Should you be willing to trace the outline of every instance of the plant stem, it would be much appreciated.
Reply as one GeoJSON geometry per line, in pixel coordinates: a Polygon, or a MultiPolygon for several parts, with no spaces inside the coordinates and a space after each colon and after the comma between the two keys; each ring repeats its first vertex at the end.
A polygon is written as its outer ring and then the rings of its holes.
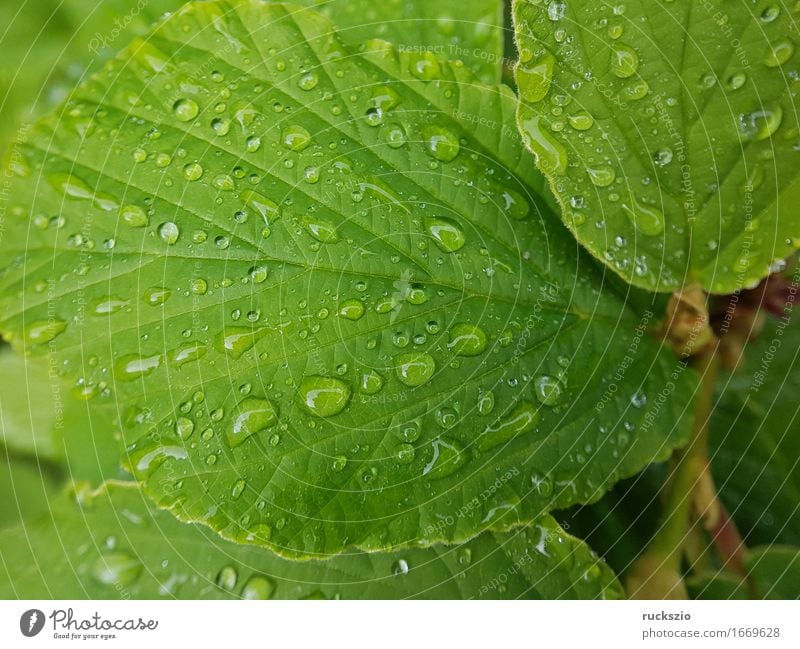
{"type": "Polygon", "coordinates": [[[714,389],[717,370],[716,344],[712,344],[697,357],[697,368],[701,377],[698,396],[695,405],[695,411],[692,431],[688,444],[682,449],[676,452],[676,464],[672,478],[668,486],[669,490],[663,522],[647,550],[668,562],[675,569],[679,569],[683,541],[687,534],[694,500],[693,493],[707,468],[709,443],[708,436],[709,423],[714,397],[714,389]]]}
{"type": "Polygon", "coordinates": [[[693,425],[689,441],[685,447],[675,452],[675,464],[672,476],[666,487],[668,491],[662,521],[649,545],[632,570],[628,588],[635,591],[632,595],[648,598],[685,597],[685,590],[680,579],[681,560],[685,541],[690,532],[695,489],[708,470],[709,422],[714,400],[715,383],[718,365],[717,344],[716,339],[697,356],[695,365],[700,375],[699,391],[695,404],[693,425]],[[654,573],[649,577],[647,570],[654,573]]]}

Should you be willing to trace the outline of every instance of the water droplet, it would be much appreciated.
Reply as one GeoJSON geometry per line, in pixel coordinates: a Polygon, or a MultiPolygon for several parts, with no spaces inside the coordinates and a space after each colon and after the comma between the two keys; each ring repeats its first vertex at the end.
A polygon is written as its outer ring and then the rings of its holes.
{"type": "Polygon", "coordinates": [[[195,163],[190,163],[184,166],[183,171],[183,176],[187,181],[192,182],[199,180],[202,176],[204,172],[203,167],[199,163],[193,162],[195,163]]]}
{"type": "Polygon", "coordinates": [[[234,358],[238,358],[251,349],[266,333],[266,329],[255,329],[244,327],[232,327],[227,329],[217,338],[216,343],[217,349],[226,353],[234,358]]]}
{"type": "Polygon", "coordinates": [[[149,218],[143,209],[134,205],[128,205],[121,208],[120,213],[121,220],[127,225],[132,228],[139,228],[146,227],[149,223],[149,218]]]}
{"type": "Polygon", "coordinates": [[[726,81],[726,86],[731,90],[736,90],[742,87],[746,83],[747,77],[745,73],[741,72],[736,72],[731,74],[726,81]]]}
{"type": "Polygon", "coordinates": [[[556,59],[548,52],[535,62],[522,64],[516,70],[516,79],[522,99],[530,103],[534,103],[540,101],[546,97],[550,89],[556,59]]]}
{"type": "Polygon", "coordinates": [[[224,590],[231,591],[237,586],[238,575],[235,567],[230,565],[222,568],[218,574],[216,580],[216,586],[224,590]]]}
{"type": "Polygon", "coordinates": [[[313,90],[317,86],[318,82],[318,77],[315,71],[309,71],[301,75],[297,83],[298,87],[303,90],[308,91],[313,90]]]}
{"type": "Polygon", "coordinates": [[[220,136],[224,136],[228,134],[230,130],[230,120],[226,118],[216,118],[211,121],[211,126],[216,135],[220,136]]]}
{"type": "Polygon", "coordinates": [[[422,475],[430,479],[440,479],[451,475],[457,471],[465,464],[467,459],[463,447],[457,441],[441,437],[434,440],[431,444],[433,454],[431,460],[423,469],[422,475]]]}
{"type": "Polygon", "coordinates": [[[394,455],[400,464],[410,464],[415,459],[415,449],[411,444],[405,443],[406,444],[401,444],[395,448],[394,455]]]}
{"type": "Polygon", "coordinates": [[[195,424],[191,419],[184,417],[179,417],[176,422],[175,429],[176,435],[182,440],[186,440],[190,438],[194,430],[195,424]]]}
{"type": "Polygon", "coordinates": [[[450,253],[455,252],[462,248],[466,242],[464,233],[460,226],[454,221],[448,218],[442,217],[427,217],[424,222],[426,229],[437,245],[442,251],[450,253]]]}
{"type": "Polygon", "coordinates": [[[392,568],[392,575],[397,576],[406,575],[409,571],[409,565],[405,559],[399,559],[393,563],[392,568]]]}
{"type": "Polygon", "coordinates": [[[779,67],[788,61],[793,55],[795,51],[795,45],[791,40],[787,39],[776,43],[770,47],[765,57],[764,62],[768,67],[779,67]]]}
{"type": "Polygon", "coordinates": [[[246,486],[246,482],[242,479],[237,479],[234,483],[231,489],[231,498],[235,500],[239,498],[245,490],[246,486]]]}
{"type": "Polygon", "coordinates": [[[158,231],[160,238],[168,245],[174,245],[178,240],[180,235],[180,231],[177,225],[173,222],[165,222],[159,226],[158,231]]]}
{"type": "Polygon", "coordinates": [[[665,147],[655,152],[653,156],[654,163],[658,166],[662,167],[668,165],[672,161],[673,157],[673,152],[669,147],[665,147]]]}
{"type": "Polygon", "coordinates": [[[780,14],[780,8],[775,5],[769,5],[764,8],[760,16],[761,20],[766,23],[770,23],[777,19],[780,14]]]}
{"type": "Polygon", "coordinates": [[[399,380],[408,387],[417,387],[426,383],[433,377],[436,367],[433,357],[426,353],[420,352],[412,352],[399,355],[395,357],[396,368],[396,374],[399,380]]]}
{"type": "Polygon", "coordinates": [[[273,201],[259,193],[251,190],[244,190],[239,195],[239,197],[246,207],[253,210],[261,216],[264,221],[265,225],[269,226],[273,221],[278,219],[280,215],[280,207],[273,201]]]}
{"type": "Polygon", "coordinates": [[[267,399],[247,398],[238,405],[237,410],[230,427],[227,432],[227,440],[231,448],[238,447],[251,436],[275,425],[278,420],[277,408],[267,399]]]}
{"type": "Polygon", "coordinates": [[[178,367],[188,363],[196,361],[205,356],[207,352],[207,348],[205,344],[198,342],[188,342],[171,352],[169,357],[171,362],[178,367]]]}
{"type": "Polygon", "coordinates": [[[631,400],[632,405],[637,408],[641,408],[645,406],[647,402],[647,397],[642,391],[638,391],[632,395],[631,400]]]}
{"type": "Polygon", "coordinates": [[[42,321],[34,321],[25,327],[23,337],[28,344],[39,345],[48,343],[65,331],[67,324],[65,321],[57,319],[42,321]]]}
{"type": "Polygon", "coordinates": [[[562,174],[567,170],[568,156],[565,149],[555,136],[541,126],[541,118],[537,115],[521,121],[522,133],[526,144],[536,157],[537,163],[543,172],[547,173],[562,174]]]}
{"type": "Polygon", "coordinates": [[[333,471],[337,472],[341,472],[346,466],[347,462],[347,458],[341,455],[337,455],[332,460],[331,467],[333,471]]]}
{"type": "Polygon", "coordinates": [[[777,131],[781,124],[783,119],[783,110],[779,105],[773,108],[760,110],[747,114],[740,115],[740,130],[745,138],[753,138],[758,141],[764,140],[770,138],[777,131]]]}
{"type": "Polygon", "coordinates": [[[389,147],[397,149],[405,145],[407,138],[406,132],[402,126],[398,124],[388,124],[384,130],[384,136],[389,147]]]}
{"type": "Polygon", "coordinates": [[[435,159],[445,162],[450,162],[457,156],[460,150],[460,143],[458,138],[451,132],[445,128],[433,125],[422,127],[422,136],[428,151],[435,159]]]}
{"type": "Polygon", "coordinates": [[[132,381],[149,375],[161,365],[161,355],[143,356],[133,354],[131,355],[124,355],[119,358],[115,365],[118,379],[124,381],[132,381]]]}
{"type": "Polygon", "coordinates": [[[562,388],[559,380],[554,377],[547,375],[543,375],[536,378],[534,382],[534,391],[540,403],[547,406],[554,406],[558,404],[562,395],[562,388]]]}
{"type": "Polygon", "coordinates": [[[312,141],[311,133],[303,127],[298,125],[289,125],[283,130],[282,137],[282,143],[289,149],[296,152],[302,151],[308,147],[312,141]]]}
{"type": "Polygon", "coordinates": [[[358,391],[364,394],[371,395],[377,394],[383,388],[384,380],[382,376],[373,370],[365,370],[360,375],[358,385],[358,391]]]}
{"type": "Polygon", "coordinates": [[[241,593],[242,600],[269,600],[274,592],[274,585],[272,581],[266,577],[261,575],[253,575],[246,583],[243,587],[241,593]]]}
{"type": "Polygon", "coordinates": [[[151,306],[159,306],[165,303],[171,297],[171,290],[163,287],[152,287],[145,290],[143,294],[144,301],[151,306]]]}
{"type": "Polygon", "coordinates": [[[409,67],[412,74],[418,78],[427,81],[437,78],[441,73],[441,69],[437,58],[434,53],[427,50],[419,53],[415,53],[411,58],[409,67]]]}
{"type": "Polygon", "coordinates": [[[587,168],[587,173],[591,181],[595,186],[602,187],[609,186],[615,180],[616,176],[615,171],[609,167],[599,167],[597,168],[587,168]]]}
{"type": "Polygon", "coordinates": [[[635,50],[629,46],[621,43],[614,43],[612,47],[611,64],[611,70],[618,78],[629,78],[637,72],[639,65],[639,59],[635,50]]]}
{"type": "Polygon", "coordinates": [[[199,113],[199,105],[192,99],[183,98],[176,101],[173,106],[173,113],[178,120],[182,122],[187,122],[196,118],[199,113]]]}
{"type": "Polygon", "coordinates": [[[585,112],[580,112],[575,114],[568,116],[568,121],[571,127],[577,130],[582,131],[587,130],[593,126],[594,121],[592,116],[585,112]]]}
{"type": "Polygon", "coordinates": [[[492,390],[479,393],[477,408],[480,415],[487,416],[494,410],[495,404],[495,396],[492,390]]]}
{"type": "Polygon", "coordinates": [[[339,236],[336,227],[331,223],[326,220],[306,215],[301,220],[303,226],[306,230],[313,238],[322,243],[335,243],[339,241],[339,236]]]}
{"type": "Polygon", "coordinates": [[[116,552],[99,556],[92,566],[92,575],[95,580],[104,585],[113,586],[118,588],[131,585],[141,575],[142,565],[139,560],[125,553],[116,552]]]}
{"type": "Polygon", "coordinates": [[[629,202],[623,203],[622,208],[638,231],[649,236],[656,236],[663,233],[665,225],[665,221],[663,213],[656,207],[644,204],[639,201],[631,193],[629,202]]]}
{"type": "Polygon", "coordinates": [[[479,327],[469,324],[461,323],[453,326],[450,331],[450,342],[447,347],[457,355],[466,356],[475,356],[481,354],[486,348],[488,340],[484,331],[479,327]]]}
{"type": "Polygon", "coordinates": [[[129,301],[111,297],[106,297],[104,298],[99,298],[92,303],[92,311],[94,315],[102,316],[115,314],[130,305],[129,301]]]}
{"type": "Polygon", "coordinates": [[[126,463],[130,470],[135,476],[143,479],[150,477],[155,470],[157,468],[169,460],[185,460],[189,457],[186,449],[182,446],[166,445],[156,444],[133,449],[128,452],[126,463]]]}
{"type": "Polygon", "coordinates": [[[320,417],[330,417],[341,413],[349,402],[351,395],[351,389],[346,383],[336,378],[319,376],[310,376],[303,379],[298,389],[298,395],[302,404],[313,414],[320,417]]]}
{"type": "Polygon", "coordinates": [[[345,319],[355,321],[360,319],[364,315],[365,307],[361,301],[354,299],[349,299],[340,303],[338,313],[339,316],[345,319]]]}
{"type": "Polygon", "coordinates": [[[538,424],[540,417],[539,412],[532,403],[525,401],[517,405],[510,414],[505,415],[493,424],[488,426],[478,438],[476,443],[479,450],[484,452],[510,441],[519,435],[534,430],[538,424]]]}

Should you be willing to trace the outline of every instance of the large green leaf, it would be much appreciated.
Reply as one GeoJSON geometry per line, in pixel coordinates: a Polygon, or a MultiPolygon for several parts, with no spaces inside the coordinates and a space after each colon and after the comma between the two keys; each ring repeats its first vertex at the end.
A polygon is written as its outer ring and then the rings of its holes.
{"type": "Polygon", "coordinates": [[[282,559],[265,549],[228,543],[201,526],[179,523],[172,516],[149,505],[137,486],[113,483],[95,492],[82,492],[55,500],[51,515],[0,533],[0,598],[78,598],[105,599],[136,598],[225,599],[243,597],[381,599],[417,598],[462,599],[522,598],[535,599],[585,599],[622,597],[622,591],[612,572],[583,543],[563,532],[549,516],[526,529],[506,534],[485,534],[462,546],[407,550],[389,554],[345,554],[323,562],[298,562],[282,559]]]}
{"type": "Polygon", "coordinates": [[[414,543],[463,542],[486,528],[504,529],[550,509],[595,499],[620,477],[632,474],[685,439],[684,415],[694,381],[670,353],[644,334],[653,314],[638,318],[535,195],[542,183],[509,124],[516,100],[507,88],[477,86],[463,67],[378,45],[361,55],[348,54],[327,22],[314,12],[253,1],[190,4],[77,90],[63,109],[37,123],[10,168],[14,175],[0,282],[1,327],[24,354],[49,352],[60,372],[94,403],[117,408],[128,448],[127,462],[154,500],[186,520],[205,522],[226,537],[270,546],[288,555],[336,553],[349,546],[372,550],[414,543]]]}
{"type": "Polygon", "coordinates": [[[4,450],[0,450],[0,493],[3,497],[0,501],[0,527],[16,524],[20,521],[37,517],[48,511],[50,498],[57,494],[61,478],[58,472],[50,464],[31,459],[14,457],[7,454],[4,450]]]}
{"type": "Polygon", "coordinates": [[[0,151],[4,148],[22,120],[52,106],[63,98],[67,92],[86,71],[96,69],[135,35],[145,33],[152,24],[166,12],[175,10],[183,4],[183,0],[100,0],[90,3],[80,0],[4,0],[0,5],[0,22],[3,26],[0,41],[4,54],[0,69],[0,151]]]}
{"type": "Polygon", "coordinates": [[[357,48],[371,39],[379,38],[391,41],[401,50],[430,52],[440,58],[463,61],[484,83],[499,83],[502,74],[504,37],[502,0],[464,0],[456,6],[449,0],[387,0],[378,3],[367,0],[303,0],[300,4],[316,8],[333,22],[345,43],[357,48]]]}
{"type": "Polygon", "coordinates": [[[0,353],[0,442],[14,456],[59,466],[62,472],[73,480],[85,480],[97,485],[107,479],[119,478],[123,475],[120,464],[119,443],[115,438],[114,405],[109,403],[99,408],[93,408],[90,417],[89,404],[82,397],[86,396],[81,385],[67,391],[57,373],[38,359],[21,357],[4,348],[0,353]]]}
{"type": "Polygon", "coordinates": [[[794,250],[800,241],[798,138],[796,29],[797,9],[775,3],[734,0],[633,0],[623,4],[585,0],[514,0],[514,19],[520,59],[516,74],[520,97],[518,124],[528,146],[538,155],[538,165],[548,176],[563,209],[563,219],[580,241],[598,258],[633,284],[662,292],[695,282],[714,292],[727,293],[752,284],[770,272],[771,265],[794,250]]]}
{"type": "Polygon", "coordinates": [[[721,377],[719,388],[720,393],[711,426],[712,454],[712,469],[721,496],[749,545],[780,543],[800,546],[800,424],[797,396],[800,385],[800,324],[787,314],[787,319],[769,321],[757,340],[745,346],[744,363],[735,374],[721,377]]]}

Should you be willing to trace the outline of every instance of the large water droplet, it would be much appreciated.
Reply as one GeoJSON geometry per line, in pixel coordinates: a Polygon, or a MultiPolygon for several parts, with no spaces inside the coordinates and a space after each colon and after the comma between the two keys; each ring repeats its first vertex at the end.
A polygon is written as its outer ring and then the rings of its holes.
{"type": "Polygon", "coordinates": [[[216,340],[216,346],[218,350],[226,353],[234,358],[238,358],[251,349],[255,344],[259,340],[268,332],[264,329],[255,329],[243,327],[233,327],[225,330],[216,340]]]}
{"type": "Polygon", "coordinates": [[[121,208],[120,213],[120,219],[127,225],[132,228],[139,228],[146,227],[149,223],[149,218],[143,209],[134,205],[128,205],[121,208]]]}
{"type": "Polygon", "coordinates": [[[434,440],[431,444],[433,454],[431,460],[423,469],[422,475],[430,479],[440,479],[451,475],[460,469],[467,462],[466,454],[461,444],[456,441],[443,437],[434,440]]]}
{"type": "Polygon", "coordinates": [[[231,591],[236,587],[238,576],[235,566],[228,565],[223,567],[218,574],[216,580],[216,586],[224,590],[231,591]]]}
{"type": "Polygon", "coordinates": [[[133,354],[131,355],[124,355],[119,358],[115,364],[116,372],[116,378],[123,381],[132,381],[149,375],[159,367],[161,363],[161,355],[144,356],[133,354]]]}
{"type": "Polygon", "coordinates": [[[535,429],[540,419],[539,413],[535,406],[528,402],[520,402],[511,413],[503,417],[493,424],[487,427],[477,440],[477,448],[482,451],[487,451],[509,441],[519,435],[535,429]]]}
{"type": "Polygon", "coordinates": [[[554,406],[559,403],[562,395],[562,387],[560,382],[557,378],[547,375],[543,375],[536,378],[534,382],[534,391],[540,403],[547,406],[554,406]]]}
{"type": "Polygon", "coordinates": [[[540,101],[546,97],[549,91],[551,85],[555,63],[555,58],[548,52],[536,61],[531,63],[526,63],[519,66],[516,71],[516,76],[517,82],[522,99],[528,102],[532,103],[540,101]]]}
{"type": "Polygon", "coordinates": [[[298,389],[298,395],[301,402],[312,414],[321,417],[330,417],[341,413],[349,402],[351,395],[351,389],[346,383],[336,378],[319,376],[310,376],[303,379],[298,389]]]}
{"type": "Polygon", "coordinates": [[[180,232],[179,227],[173,222],[165,222],[159,226],[158,231],[159,237],[168,245],[173,245],[179,240],[180,232]]]}
{"type": "Polygon", "coordinates": [[[656,207],[641,203],[636,197],[631,194],[630,200],[622,204],[622,208],[638,231],[649,236],[657,236],[664,232],[665,222],[663,213],[656,207]]]}
{"type": "Polygon", "coordinates": [[[264,221],[265,225],[269,225],[280,216],[280,207],[273,201],[259,193],[251,190],[244,190],[239,195],[239,197],[246,207],[253,210],[261,216],[264,221]]]}
{"type": "Polygon", "coordinates": [[[356,299],[349,299],[340,303],[338,313],[339,316],[345,319],[355,321],[360,319],[364,315],[365,309],[364,304],[360,301],[356,299]]]}
{"type": "Polygon", "coordinates": [[[457,156],[460,150],[460,143],[458,137],[445,128],[433,125],[422,127],[422,133],[424,142],[429,153],[438,160],[445,162],[450,162],[457,156]]]}
{"type": "Polygon", "coordinates": [[[451,253],[460,249],[464,246],[466,241],[464,233],[460,226],[454,221],[448,218],[442,217],[430,217],[425,219],[424,223],[427,231],[441,250],[445,252],[451,253]]]}
{"type": "Polygon", "coordinates": [[[615,171],[609,167],[599,167],[597,168],[587,168],[587,173],[591,181],[595,186],[602,187],[608,186],[613,183],[616,177],[615,171]]]}
{"type": "Polygon", "coordinates": [[[318,241],[322,243],[335,243],[339,241],[339,236],[335,225],[323,219],[307,215],[301,218],[302,223],[307,232],[318,241]]]}
{"type": "Polygon", "coordinates": [[[249,398],[244,400],[238,405],[237,410],[230,427],[227,432],[227,441],[232,448],[238,447],[251,436],[276,424],[278,420],[277,408],[267,399],[249,398]]]}
{"type": "Polygon", "coordinates": [[[412,387],[420,386],[426,383],[433,377],[436,367],[433,357],[426,353],[422,352],[412,352],[399,355],[395,357],[396,368],[396,374],[399,380],[407,386],[412,387]]]}
{"type": "Polygon", "coordinates": [[[363,394],[372,395],[377,394],[383,388],[384,380],[382,376],[373,370],[365,370],[360,375],[358,385],[358,391],[363,394]]]}
{"type": "Polygon", "coordinates": [[[618,78],[629,78],[637,72],[639,65],[639,59],[635,50],[629,46],[622,43],[614,43],[611,49],[611,70],[618,78]]]}
{"type": "Polygon", "coordinates": [[[298,152],[302,151],[308,147],[312,141],[312,137],[308,130],[299,125],[289,125],[283,130],[282,137],[282,143],[290,150],[298,152]]]}
{"type": "Polygon", "coordinates": [[[182,122],[187,122],[196,118],[199,113],[199,105],[192,99],[183,98],[176,101],[173,106],[173,113],[178,120],[182,122]]]}
{"type": "Polygon", "coordinates": [[[267,577],[260,575],[254,575],[246,582],[242,589],[241,596],[242,600],[265,600],[270,599],[275,589],[273,582],[267,577]]]}
{"type": "Polygon", "coordinates": [[[523,119],[521,123],[522,133],[527,146],[535,155],[539,166],[544,173],[563,174],[566,170],[568,162],[568,156],[564,147],[553,134],[541,126],[541,116],[533,116],[527,119],[523,119]]]}
{"type": "Polygon", "coordinates": [[[56,319],[41,321],[34,321],[26,326],[23,333],[23,337],[27,343],[37,345],[45,344],[51,341],[65,331],[67,324],[65,321],[56,319]]]}
{"type": "Polygon", "coordinates": [[[448,348],[458,355],[467,356],[475,356],[481,354],[486,348],[488,340],[484,331],[479,327],[471,324],[461,323],[453,326],[450,331],[450,341],[448,348]]]}
{"type": "Polygon", "coordinates": [[[117,587],[122,587],[131,585],[140,576],[142,569],[142,565],[140,561],[134,557],[124,553],[118,552],[106,554],[99,557],[92,566],[92,575],[95,580],[102,584],[117,587]]]}
{"type": "Polygon", "coordinates": [[[769,48],[765,57],[764,62],[768,67],[779,67],[788,61],[793,55],[795,51],[795,45],[791,40],[787,39],[774,44],[769,48]]]}

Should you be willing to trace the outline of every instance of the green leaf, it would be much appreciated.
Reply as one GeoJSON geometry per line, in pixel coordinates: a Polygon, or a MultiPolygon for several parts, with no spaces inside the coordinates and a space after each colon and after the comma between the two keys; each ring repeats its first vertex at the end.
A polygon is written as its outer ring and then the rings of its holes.
{"type": "Polygon", "coordinates": [[[583,0],[515,0],[514,9],[515,30],[520,56],[516,74],[520,97],[518,125],[527,145],[538,155],[538,167],[546,173],[562,207],[564,221],[591,253],[634,285],[669,292],[696,281],[712,292],[728,293],[753,284],[769,273],[771,264],[795,250],[800,240],[800,222],[794,209],[799,197],[797,85],[793,77],[799,58],[796,48],[796,11],[771,4],[711,0],[700,4],[691,1],[639,0],[625,3],[623,12],[608,3],[583,0]]]}
{"type": "Polygon", "coordinates": [[[713,474],[722,499],[749,545],[780,543],[800,546],[800,465],[797,459],[800,454],[800,423],[796,396],[800,387],[800,323],[788,319],[789,313],[782,320],[770,320],[756,340],[746,345],[743,364],[736,373],[723,375],[719,381],[719,395],[711,425],[711,453],[713,474]]]}
{"type": "Polygon", "coordinates": [[[46,365],[31,363],[3,348],[0,352],[0,438],[4,447],[15,453],[32,456],[51,461],[59,461],[64,457],[56,430],[63,422],[63,402],[61,381],[56,374],[50,379],[46,365]]]}
{"type": "Polygon", "coordinates": [[[772,546],[753,549],[746,559],[748,576],[758,597],[768,599],[800,599],[800,551],[796,547],[780,546],[772,546]]]}
{"type": "Polygon", "coordinates": [[[711,600],[744,600],[749,599],[746,584],[738,576],[722,572],[709,571],[685,580],[690,599],[711,600]]]}
{"type": "MultiPolygon", "coordinates": [[[[72,480],[85,480],[97,485],[105,480],[122,477],[119,448],[114,421],[115,406],[111,403],[92,409],[91,416],[86,401],[74,398],[88,396],[80,383],[72,391],[64,389],[63,382],[51,366],[40,363],[40,359],[22,358],[3,348],[0,352],[0,440],[5,448],[14,455],[59,466],[72,480]]],[[[96,387],[105,390],[105,383],[96,387]]]]}
{"type": "Polygon", "coordinates": [[[465,0],[456,6],[446,0],[388,0],[378,3],[367,0],[303,0],[300,4],[317,9],[331,20],[338,29],[343,41],[356,49],[372,39],[378,38],[393,42],[400,50],[428,52],[440,59],[461,60],[485,83],[498,83],[501,79],[503,63],[503,2],[499,0],[465,0]]]}
{"type": "Polygon", "coordinates": [[[30,459],[23,459],[8,455],[4,450],[0,450],[0,494],[4,495],[0,502],[0,527],[16,524],[23,520],[37,517],[48,511],[50,499],[57,494],[61,476],[50,465],[30,459]]]}
{"type": "Polygon", "coordinates": [[[347,547],[375,550],[416,543],[463,542],[485,529],[505,529],[551,509],[596,499],[613,483],[661,457],[686,438],[686,409],[695,380],[673,356],[644,333],[654,314],[636,314],[536,197],[542,181],[509,124],[516,102],[507,88],[478,86],[462,67],[381,46],[357,56],[346,51],[327,22],[313,12],[248,1],[189,4],[75,92],[64,109],[38,122],[12,165],[13,180],[0,286],[0,327],[23,353],[50,352],[63,375],[95,403],[119,410],[129,465],[150,496],[184,520],[204,522],[228,538],[267,545],[287,555],[336,553],[347,547]]]}
{"type": "Polygon", "coordinates": [[[167,513],[153,508],[134,484],[111,483],[95,492],[78,491],[78,497],[66,494],[53,503],[52,515],[0,533],[0,595],[4,598],[108,599],[131,598],[229,599],[238,597],[380,599],[421,598],[432,599],[559,598],[582,599],[622,597],[622,589],[609,569],[581,542],[563,532],[549,516],[523,530],[505,534],[485,534],[460,547],[437,547],[407,550],[389,554],[345,554],[323,562],[298,562],[282,559],[265,549],[226,542],[203,527],[180,523],[167,513]]]}
{"type": "Polygon", "coordinates": [[[81,0],[63,0],[57,3],[52,0],[4,0],[0,9],[0,21],[5,27],[0,39],[0,46],[5,54],[0,65],[0,150],[4,149],[21,122],[41,113],[62,100],[70,87],[88,71],[94,71],[132,37],[146,32],[152,24],[166,12],[175,10],[183,4],[183,0],[98,0],[89,5],[81,0]]]}

